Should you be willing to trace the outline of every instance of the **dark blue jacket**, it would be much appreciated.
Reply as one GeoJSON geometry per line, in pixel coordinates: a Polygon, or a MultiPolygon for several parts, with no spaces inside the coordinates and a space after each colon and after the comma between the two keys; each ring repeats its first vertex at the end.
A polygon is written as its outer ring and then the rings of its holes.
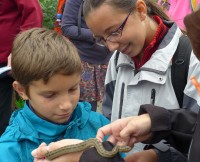
{"type": "Polygon", "coordinates": [[[80,34],[78,31],[78,17],[79,9],[83,0],[68,0],[65,6],[62,19],[62,29],[63,35],[64,35],[70,39],[78,49],[82,61],[83,61],[94,64],[107,64],[111,56],[111,54],[107,48],[106,47],[102,47],[96,44],[94,40],[92,32],[88,28],[83,18],[83,14],[80,18],[81,20],[80,34]]]}

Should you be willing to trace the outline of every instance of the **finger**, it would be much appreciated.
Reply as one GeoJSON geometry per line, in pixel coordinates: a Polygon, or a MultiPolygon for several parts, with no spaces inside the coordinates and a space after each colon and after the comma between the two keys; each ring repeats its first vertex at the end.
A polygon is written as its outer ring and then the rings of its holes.
{"type": "Polygon", "coordinates": [[[97,133],[96,138],[100,140],[101,141],[103,141],[104,137],[111,134],[112,132],[111,128],[111,124],[109,124],[99,129],[97,133]]]}
{"type": "Polygon", "coordinates": [[[119,146],[127,146],[128,145],[128,141],[118,141],[117,144],[119,146]]]}
{"type": "Polygon", "coordinates": [[[42,143],[39,147],[31,152],[32,156],[37,158],[41,158],[46,157],[44,155],[48,152],[47,149],[47,145],[44,143],[42,143]]]}
{"type": "Polygon", "coordinates": [[[136,129],[134,125],[131,123],[128,124],[128,125],[123,128],[125,129],[122,129],[121,133],[120,131],[120,135],[122,139],[126,139],[130,137],[131,136],[135,136],[135,134],[138,134],[136,129]]]}
{"type": "Polygon", "coordinates": [[[128,146],[133,147],[136,142],[137,144],[137,141],[135,137],[131,137],[129,141],[128,146]]]}
{"type": "Polygon", "coordinates": [[[112,135],[110,135],[107,140],[108,141],[109,141],[114,144],[118,143],[117,142],[117,139],[112,135]]]}
{"type": "Polygon", "coordinates": [[[42,146],[47,146],[47,144],[43,142],[39,145],[39,147],[42,146]]]}

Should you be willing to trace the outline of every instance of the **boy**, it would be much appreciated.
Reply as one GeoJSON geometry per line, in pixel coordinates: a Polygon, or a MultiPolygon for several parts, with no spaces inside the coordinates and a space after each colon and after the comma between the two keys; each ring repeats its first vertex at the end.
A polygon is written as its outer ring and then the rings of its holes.
{"type": "Polygon", "coordinates": [[[13,87],[26,102],[25,103],[24,108],[13,113],[11,118],[10,123],[5,132],[0,139],[0,162],[33,162],[31,151],[39,146],[43,142],[48,143],[67,138],[74,138],[84,140],[95,137],[98,129],[109,122],[105,117],[97,113],[91,111],[91,105],[85,102],[78,103],[80,92],[79,85],[81,72],[82,68],[79,56],[75,48],[64,36],[60,35],[53,31],[42,28],[35,28],[21,33],[16,38],[13,45],[11,65],[12,63],[12,72],[15,79],[13,83],[13,87]]]}

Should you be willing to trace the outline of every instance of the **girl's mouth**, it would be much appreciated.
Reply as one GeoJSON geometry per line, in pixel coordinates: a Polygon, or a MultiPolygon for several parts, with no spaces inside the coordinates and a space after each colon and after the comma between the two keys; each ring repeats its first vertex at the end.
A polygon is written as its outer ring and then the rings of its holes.
{"type": "Polygon", "coordinates": [[[128,56],[129,51],[128,50],[130,46],[130,44],[129,44],[121,51],[123,54],[127,54],[128,56]]]}

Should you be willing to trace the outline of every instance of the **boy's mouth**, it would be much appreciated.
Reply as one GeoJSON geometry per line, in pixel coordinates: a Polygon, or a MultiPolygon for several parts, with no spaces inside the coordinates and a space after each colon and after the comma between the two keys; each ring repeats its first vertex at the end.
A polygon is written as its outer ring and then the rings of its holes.
{"type": "Polygon", "coordinates": [[[65,114],[61,114],[57,116],[64,117],[70,117],[71,114],[69,113],[65,114]]]}

